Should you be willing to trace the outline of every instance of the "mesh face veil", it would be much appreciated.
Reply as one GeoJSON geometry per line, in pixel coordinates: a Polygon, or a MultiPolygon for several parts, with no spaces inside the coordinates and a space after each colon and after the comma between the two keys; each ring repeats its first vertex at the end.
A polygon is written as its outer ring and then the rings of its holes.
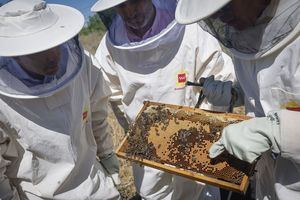
{"type": "Polygon", "coordinates": [[[65,71],[61,77],[57,78],[52,81],[48,83],[43,84],[39,84],[35,86],[29,87],[26,86],[19,81],[18,78],[12,75],[5,69],[5,65],[9,65],[13,58],[9,57],[3,57],[0,60],[0,64],[1,68],[0,73],[0,79],[1,81],[0,86],[0,90],[1,94],[12,97],[17,98],[31,98],[44,97],[49,96],[65,87],[78,75],[82,68],[83,59],[83,50],[79,43],[77,36],[72,39],[66,42],[60,46],[61,52],[61,57],[63,58],[60,62],[60,67],[65,67],[65,71]]]}
{"type": "MultiPolygon", "coordinates": [[[[117,45],[122,45],[126,43],[121,42],[121,43],[115,38],[119,38],[123,36],[122,35],[126,34],[127,30],[125,23],[121,16],[117,12],[116,6],[111,8],[97,13],[100,18],[108,31],[109,36],[112,42],[116,44],[117,45]]],[[[153,4],[156,10],[156,15],[162,17],[159,22],[160,26],[164,26],[164,22],[168,20],[164,17],[164,16],[168,16],[170,23],[174,20],[176,4],[176,0],[152,0],[152,4],[153,4]],[[158,14],[158,10],[162,12],[159,13],[165,13],[163,17],[158,14]]],[[[139,1],[143,1],[141,0],[128,0],[130,4],[131,3],[133,4],[139,1]]],[[[166,28],[168,24],[167,23],[165,27],[159,27],[162,28],[166,28]]],[[[122,4],[118,5],[119,6],[122,4]]]]}
{"type": "Polygon", "coordinates": [[[244,30],[238,30],[231,26],[222,22],[219,18],[215,18],[211,17],[204,20],[198,22],[201,27],[208,32],[218,39],[222,44],[228,48],[233,49],[241,53],[248,54],[252,54],[261,55],[265,53],[285,38],[289,33],[293,31],[298,24],[300,20],[300,0],[271,0],[270,4],[267,6],[263,12],[254,25],[244,30]]]}
{"type": "Polygon", "coordinates": [[[99,12],[97,13],[101,20],[105,26],[108,31],[109,29],[109,28],[117,16],[117,14],[114,8],[110,8],[112,9],[105,10],[101,12],[99,12]]]}

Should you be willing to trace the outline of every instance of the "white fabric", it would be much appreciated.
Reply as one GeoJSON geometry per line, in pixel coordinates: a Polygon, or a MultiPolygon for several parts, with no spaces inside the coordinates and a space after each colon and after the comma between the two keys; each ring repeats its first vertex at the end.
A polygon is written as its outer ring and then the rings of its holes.
{"type": "Polygon", "coordinates": [[[25,35],[33,34],[42,30],[50,27],[54,25],[58,20],[58,16],[53,13],[50,8],[46,6],[46,2],[37,0],[33,0],[33,4],[28,4],[28,1],[20,0],[15,0],[12,2],[6,4],[0,8],[0,19],[1,23],[0,36],[5,37],[17,37],[25,35]]]}
{"type": "MultiPolygon", "coordinates": [[[[80,73],[67,83],[66,87],[42,98],[14,98],[2,94],[0,101],[0,122],[1,126],[0,137],[1,152],[0,157],[0,171],[1,179],[8,179],[17,188],[21,199],[39,200],[46,199],[80,200],[85,199],[120,199],[118,192],[114,186],[112,179],[108,176],[96,158],[96,154],[103,156],[111,153],[113,147],[111,138],[107,130],[107,104],[110,93],[108,88],[99,69],[92,66],[90,57],[82,52],[83,60],[80,73]]],[[[6,195],[1,193],[0,198],[6,195]]]]}
{"type": "MultiPolygon", "coordinates": [[[[217,80],[234,80],[232,63],[229,57],[225,54],[221,52],[221,48],[216,40],[204,31],[197,25],[182,26],[172,22],[166,29],[156,36],[134,46],[126,47],[114,46],[106,34],[96,53],[96,57],[99,64],[104,70],[111,87],[114,92],[113,97],[114,100],[122,100],[124,111],[130,121],[134,120],[143,105],[143,102],[147,100],[181,105],[192,106],[196,104],[199,93],[199,88],[185,86],[186,81],[199,81],[200,77],[205,77],[214,74],[217,80]]],[[[203,185],[192,181],[176,181],[179,177],[174,176],[152,168],[133,165],[134,176],[137,189],[144,199],[162,199],[166,200],[171,199],[187,199],[191,200],[201,198],[199,194],[203,188],[203,185]]],[[[227,111],[226,107],[213,107],[205,101],[200,108],[222,111],[227,111]]],[[[218,193],[215,198],[218,199],[218,193]]]]}
{"type": "Polygon", "coordinates": [[[84,24],[84,17],[79,11],[73,8],[66,6],[54,4],[47,4],[41,0],[14,0],[0,7],[0,56],[13,56],[26,55],[35,53],[50,49],[67,41],[79,33],[84,24]]]}
{"type": "Polygon", "coordinates": [[[127,0],[99,0],[92,6],[91,11],[94,12],[99,12],[109,9],[118,5],[126,1],[127,0]]]}
{"type": "Polygon", "coordinates": [[[275,184],[276,191],[281,191],[277,193],[279,199],[299,199],[300,193],[300,174],[299,170],[300,162],[300,158],[299,154],[300,150],[299,140],[296,139],[299,138],[299,125],[300,113],[291,111],[284,110],[281,114],[281,135],[284,137],[281,137],[281,155],[283,160],[278,161],[275,170],[275,175],[276,179],[275,184]]]}
{"type": "Polygon", "coordinates": [[[231,1],[232,0],[212,0],[214,1],[206,0],[179,0],[178,3],[176,10],[175,17],[178,23],[183,24],[190,24],[201,20],[212,15],[220,9],[231,1]]]}
{"type": "MultiPolygon", "coordinates": [[[[285,108],[299,110],[300,106],[300,62],[299,58],[300,52],[300,37],[289,41],[275,52],[261,58],[254,59],[251,55],[243,54],[235,54],[234,64],[238,81],[244,92],[245,96],[245,101],[246,111],[249,116],[254,116],[258,117],[265,116],[269,111],[285,108]]],[[[265,154],[258,163],[256,176],[257,178],[256,189],[257,199],[300,199],[300,175],[299,171],[300,167],[299,163],[288,160],[285,156],[281,156],[274,161],[269,154],[265,154]]],[[[295,120],[287,115],[283,114],[281,118],[286,122],[281,128],[285,130],[282,137],[289,141],[293,141],[288,148],[292,150],[289,154],[297,159],[299,155],[299,149],[294,146],[299,146],[298,134],[299,136],[299,128],[294,128],[292,133],[287,133],[295,120]]]]}

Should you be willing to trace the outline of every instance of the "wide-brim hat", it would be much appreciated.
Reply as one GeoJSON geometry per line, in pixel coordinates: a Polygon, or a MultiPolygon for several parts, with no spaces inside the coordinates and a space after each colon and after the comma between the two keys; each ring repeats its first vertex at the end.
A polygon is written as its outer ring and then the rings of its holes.
{"type": "Polygon", "coordinates": [[[127,0],[100,0],[98,1],[92,6],[91,11],[94,12],[100,12],[114,7],[126,1],[127,0]]]}
{"type": "Polygon", "coordinates": [[[231,1],[232,0],[179,0],[176,10],[175,17],[179,24],[191,24],[206,18],[212,15],[231,1]]]}
{"type": "Polygon", "coordinates": [[[56,47],[77,35],[84,25],[84,17],[79,11],[71,7],[57,4],[46,4],[46,2],[39,0],[14,0],[0,7],[0,56],[19,56],[37,53],[56,47]]]}

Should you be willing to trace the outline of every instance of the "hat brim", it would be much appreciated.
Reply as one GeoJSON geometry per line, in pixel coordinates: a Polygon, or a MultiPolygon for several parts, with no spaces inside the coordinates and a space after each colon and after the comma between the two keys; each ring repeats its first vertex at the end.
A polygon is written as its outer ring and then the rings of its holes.
{"type": "Polygon", "coordinates": [[[183,24],[191,24],[206,18],[212,15],[231,1],[232,0],[212,0],[214,1],[208,0],[179,0],[176,10],[175,17],[178,23],[183,24]]]}
{"type": "Polygon", "coordinates": [[[99,12],[109,9],[118,5],[126,1],[127,0],[100,0],[98,1],[92,6],[91,11],[94,12],[99,12]]]}
{"type": "Polygon", "coordinates": [[[0,37],[0,56],[10,57],[17,56],[27,55],[36,53],[44,51],[60,45],[65,42],[72,38],[78,34],[82,28],[84,24],[84,18],[82,14],[77,10],[71,7],[55,4],[47,4],[51,9],[58,17],[58,21],[52,26],[48,28],[33,34],[17,37],[0,37]]]}

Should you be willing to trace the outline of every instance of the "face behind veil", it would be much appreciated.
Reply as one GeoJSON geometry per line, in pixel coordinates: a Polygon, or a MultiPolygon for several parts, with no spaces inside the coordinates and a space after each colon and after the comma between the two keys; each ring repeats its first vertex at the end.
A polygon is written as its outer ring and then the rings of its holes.
{"type": "Polygon", "coordinates": [[[286,37],[289,33],[293,31],[298,24],[300,20],[300,0],[271,0],[270,4],[264,10],[254,25],[243,30],[238,30],[231,26],[225,23],[219,18],[210,17],[202,21],[198,22],[200,26],[211,34],[215,37],[226,47],[245,54],[252,54],[261,55],[265,53],[272,48],[286,37]]]}

